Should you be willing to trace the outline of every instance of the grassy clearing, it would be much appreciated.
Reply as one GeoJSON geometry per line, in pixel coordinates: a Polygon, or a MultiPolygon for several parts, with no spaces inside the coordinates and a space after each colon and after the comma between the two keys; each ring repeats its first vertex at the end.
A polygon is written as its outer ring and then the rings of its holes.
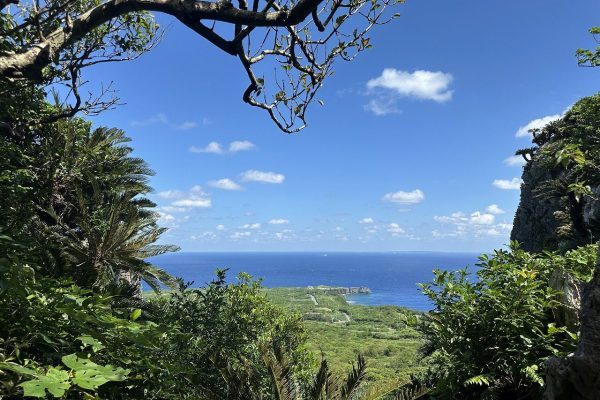
{"type": "Polygon", "coordinates": [[[291,311],[301,313],[305,320],[309,338],[309,348],[318,358],[323,352],[331,364],[334,370],[345,371],[359,353],[367,358],[370,378],[374,380],[394,380],[403,379],[413,373],[423,369],[418,360],[418,349],[421,344],[421,338],[418,332],[406,324],[407,318],[414,314],[412,311],[395,306],[365,306],[348,304],[342,295],[328,294],[325,290],[302,288],[274,288],[266,290],[268,297],[275,303],[291,311]]]}

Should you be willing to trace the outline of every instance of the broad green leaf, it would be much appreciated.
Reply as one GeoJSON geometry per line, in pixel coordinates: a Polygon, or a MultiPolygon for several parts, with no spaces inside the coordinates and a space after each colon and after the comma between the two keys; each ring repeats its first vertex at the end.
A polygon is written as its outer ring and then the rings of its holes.
{"type": "Polygon", "coordinates": [[[46,397],[46,390],[54,397],[62,397],[71,386],[69,382],[69,376],[68,372],[51,367],[47,372],[46,375],[41,375],[36,379],[24,382],[19,385],[23,388],[24,396],[29,397],[36,397],[41,398],[46,397]]]}

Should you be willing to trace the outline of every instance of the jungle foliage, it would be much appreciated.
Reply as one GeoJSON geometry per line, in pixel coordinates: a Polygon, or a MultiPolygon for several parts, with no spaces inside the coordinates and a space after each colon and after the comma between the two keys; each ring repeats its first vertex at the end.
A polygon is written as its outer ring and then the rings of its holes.
{"type": "MultiPolygon", "coordinates": [[[[544,385],[544,362],[551,356],[564,356],[573,351],[577,343],[577,326],[566,327],[560,313],[565,304],[562,293],[551,286],[553,276],[566,274],[577,277],[581,281],[589,280],[593,272],[597,248],[592,245],[568,252],[563,255],[555,253],[531,254],[520,249],[518,243],[512,243],[510,250],[497,250],[491,255],[482,255],[478,264],[479,269],[474,277],[466,269],[453,272],[436,270],[433,282],[422,285],[422,290],[434,303],[434,310],[426,315],[422,327],[426,342],[423,351],[431,356],[432,368],[431,372],[437,382],[436,394],[439,398],[464,399],[541,399],[544,385]]],[[[576,314],[578,310],[570,310],[576,314]]]]}

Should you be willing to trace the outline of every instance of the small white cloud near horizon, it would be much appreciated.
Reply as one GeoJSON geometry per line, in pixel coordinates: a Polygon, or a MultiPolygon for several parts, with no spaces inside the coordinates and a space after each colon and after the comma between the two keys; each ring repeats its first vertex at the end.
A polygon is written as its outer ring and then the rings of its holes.
{"type": "Polygon", "coordinates": [[[417,204],[421,202],[425,199],[424,193],[420,189],[416,189],[409,192],[402,191],[398,191],[393,193],[389,193],[385,194],[382,200],[399,204],[417,204]]]}
{"type": "Polygon", "coordinates": [[[493,186],[503,190],[519,190],[523,181],[519,178],[515,177],[510,180],[500,179],[495,179],[493,182],[493,186]]]}
{"type": "Polygon", "coordinates": [[[395,94],[406,97],[413,97],[425,100],[432,100],[438,102],[445,102],[451,99],[453,92],[449,87],[453,79],[451,74],[439,71],[433,72],[434,71],[419,70],[412,72],[404,71],[393,68],[385,68],[379,77],[371,79],[367,82],[367,89],[371,90],[380,88],[393,91],[395,94]]]}
{"type": "Polygon", "coordinates": [[[248,182],[254,182],[274,184],[282,184],[285,179],[285,175],[273,172],[267,172],[255,170],[247,170],[241,174],[241,180],[248,182]]]}
{"type": "Polygon", "coordinates": [[[245,231],[239,232],[241,231],[237,231],[230,235],[230,238],[235,239],[239,239],[251,236],[252,234],[253,233],[249,231],[245,231]]]}
{"type": "Polygon", "coordinates": [[[393,235],[391,236],[397,236],[401,235],[405,233],[405,230],[400,227],[397,223],[390,223],[387,227],[387,231],[393,235]]]}
{"type": "Polygon", "coordinates": [[[261,224],[259,223],[254,223],[248,224],[248,223],[239,227],[238,229],[251,229],[256,230],[254,229],[259,229],[261,228],[261,224]]]}
{"type": "Polygon", "coordinates": [[[486,208],[486,212],[492,214],[497,215],[504,214],[505,212],[505,211],[495,204],[491,204],[486,208]]]}
{"type": "Polygon", "coordinates": [[[255,144],[247,140],[243,140],[245,141],[234,141],[229,144],[229,152],[231,153],[235,153],[241,151],[246,151],[254,149],[256,147],[255,144]]]}
{"type": "Polygon", "coordinates": [[[206,153],[219,154],[223,154],[223,149],[220,143],[214,141],[209,143],[209,144],[202,148],[194,146],[193,145],[189,147],[189,151],[193,153],[206,153]]]}
{"type": "Polygon", "coordinates": [[[508,166],[524,166],[526,163],[525,159],[520,155],[513,155],[508,157],[503,160],[504,164],[508,166]]]}
{"type": "Polygon", "coordinates": [[[221,231],[225,230],[225,226],[222,224],[218,224],[215,229],[221,231]]]}
{"type": "Polygon", "coordinates": [[[520,127],[514,135],[519,138],[522,137],[533,137],[529,130],[542,128],[546,125],[551,122],[562,118],[563,114],[554,114],[556,115],[551,115],[540,118],[535,119],[529,122],[525,125],[520,127]]]}
{"type": "Polygon", "coordinates": [[[230,179],[226,178],[210,181],[209,180],[208,185],[211,187],[223,190],[233,191],[237,191],[242,190],[242,187],[238,184],[230,179]]]}
{"type": "Polygon", "coordinates": [[[374,223],[374,219],[370,217],[368,217],[361,219],[359,222],[359,224],[372,224],[374,223]]]}
{"type": "Polygon", "coordinates": [[[289,220],[281,218],[277,218],[279,219],[272,219],[268,221],[268,224],[275,225],[286,225],[290,223],[289,220]]]}

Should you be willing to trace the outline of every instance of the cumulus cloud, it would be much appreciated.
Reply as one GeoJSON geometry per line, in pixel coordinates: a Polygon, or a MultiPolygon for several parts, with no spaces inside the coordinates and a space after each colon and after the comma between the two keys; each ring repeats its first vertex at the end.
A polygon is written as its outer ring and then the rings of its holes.
{"type": "Polygon", "coordinates": [[[508,166],[524,166],[526,163],[525,159],[522,156],[518,155],[514,155],[506,158],[505,158],[503,162],[508,166]]]}
{"type": "Polygon", "coordinates": [[[504,214],[505,212],[505,211],[495,204],[491,204],[486,208],[486,212],[492,214],[497,215],[504,214]]]}
{"type": "Polygon", "coordinates": [[[409,192],[402,191],[398,191],[393,193],[388,193],[384,195],[383,200],[386,201],[401,204],[417,204],[421,202],[425,199],[424,193],[420,189],[416,189],[409,192]]]}
{"type": "Polygon", "coordinates": [[[235,239],[239,239],[248,237],[252,235],[252,232],[248,231],[237,231],[230,235],[230,238],[235,239]]]}
{"type": "Polygon", "coordinates": [[[224,151],[220,143],[216,142],[213,141],[204,147],[200,148],[201,147],[191,146],[189,147],[189,151],[193,153],[206,153],[219,154],[223,154],[224,151]]]}
{"type": "Polygon", "coordinates": [[[222,224],[218,224],[215,229],[221,231],[225,230],[225,226],[222,224]]]}
{"type": "Polygon", "coordinates": [[[184,192],[176,190],[168,190],[164,191],[161,191],[156,195],[164,199],[174,199],[183,197],[185,194],[184,192]]]}
{"type": "Polygon", "coordinates": [[[361,224],[372,224],[374,223],[374,219],[369,217],[367,217],[362,219],[358,222],[361,224]]]}
{"type": "Polygon", "coordinates": [[[453,79],[452,75],[448,73],[419,70],[412,72],[404,71],[391,68],[386,68],[379,77],[372,79],[367,82],[367,88],[372,90],[377,88],[389,90],[400,96],[411,97],[439,102],[444,102],[451,99],[453,92],[449,87],[453,79]]]}
{"type": "Polygon", "coordinates": [[[190,146],[189,151],[193,153],[204,153],[221,154],[219,155],[228,154],[233,154],[238,152],[251,150],[257,147],[252,142],[246,140],[242,141],[233,141],[226,147],[220,143],[213,141],[204,147],[190,146]]]}
{"type": "Polygon", "coordinates": [[[241,151],[246,151],[254,149],[256,147],[252,142],[245,140],[243,141],[235,141],[230,143],[229,146],[229,153],[233,153],[241,151]]]}
{"type": "Polygon", "coordinates": [[[507,190],[519,190],[523,181],[519,178],[516,177],[510,180],[500,179],[493,180],[493,184],[494,186],[500,189],[507,190]]]}
{"type": "Polygon", "coordinates": [[[238,191],[242,189],[242,187],[238,184],[230,179],[226,178],[207,182],[209,186],[212,187],[219,189],[233,191],[238,191]]]}
{"type": "Polygon", "coordinates": [[[265,183],[276,184],[281,184],[284,182],[285,176],[281,174],[273,172],[267,172],[255,170],[247,170],[241,174],[241,179],[244,181],[265,183]]]}
{"type": "Polygon", "coordinates": [[[211,199],[207,198],[186,198],[188,199],[184,199],[178,200],[172,203],[175,206],[185,207],[200,208],[210,208],[212,205],[211,199]]]}
{"type": "Polygon", "coordinates": [[[363,106],[365,110],[371,112],[377,116],[384,116],[389,114],[400,113],[401,111],[397,106],[397,100],[393,97],[387,97],[379,96],[379,97],[371,99],[368,103],[363,106]]]}
{"type": "Polygon", "coordinates": [[[405,233],[405,230],[400,227],[397,223],[390,223],[387,227],[387,231],[393,235],[393,236],[397,236],[401,235],[405,233]]]}
{"type": "Polygon", "coordinates": [[[489,225],[493,224],[495,220],[495,216],[493,214],[487,213],[482,213],[478,211],[471,213],[469,220],[470,224],[481,225],[489,225]]]}
{"type": "Polygon", "coordinates": [[[209,208],[212,206],[212,202],[206,193],[205,194],[199,185],[194,186],[187,192],[176,190],[169,190],[158,193],[158,196],[164,199],[172,200],[172,203],[168,206],[161,207],[162,210],[179,211],[184,211],[188,208],[209,208]]]}
{"type": "Polygon", "coordinates": [[[533,137],[529,130],[542,128],[549,123],[559,119],[564,115],[556,114],[555,115],[551,115],[540,118],[535,119],[531,121],[525,125],[520,127],[515,134],[516,137],[533,137]]]}
{"type": "Polygon", "coordinates": [[[268,221],[269,224],[274,225],[285,225],[289,224],[289,220],[280,218],[278,219],[272,219],[268,221]]]}
{"type": "Polygon", "coordinates": [[[254,223],[250,224],[245,224],[239,227],[239,229],[259,229],[261,228],[261,224],[259,223],[254,223]]]}
{"type": "Polygon", "coordinates": [[[501,214],[502,211],[497,205],[493,204],[486,208],[486,212],[474,211],[468,215],[460,211],[444,216],[434,216],[434,220],[443,226],[439,229],[434,229],[431,234],[434,238],[457,237],[466,239],[490,236],[508,236],[513,226],[506,222],[496,222],[496,215],[501,214]]]}

